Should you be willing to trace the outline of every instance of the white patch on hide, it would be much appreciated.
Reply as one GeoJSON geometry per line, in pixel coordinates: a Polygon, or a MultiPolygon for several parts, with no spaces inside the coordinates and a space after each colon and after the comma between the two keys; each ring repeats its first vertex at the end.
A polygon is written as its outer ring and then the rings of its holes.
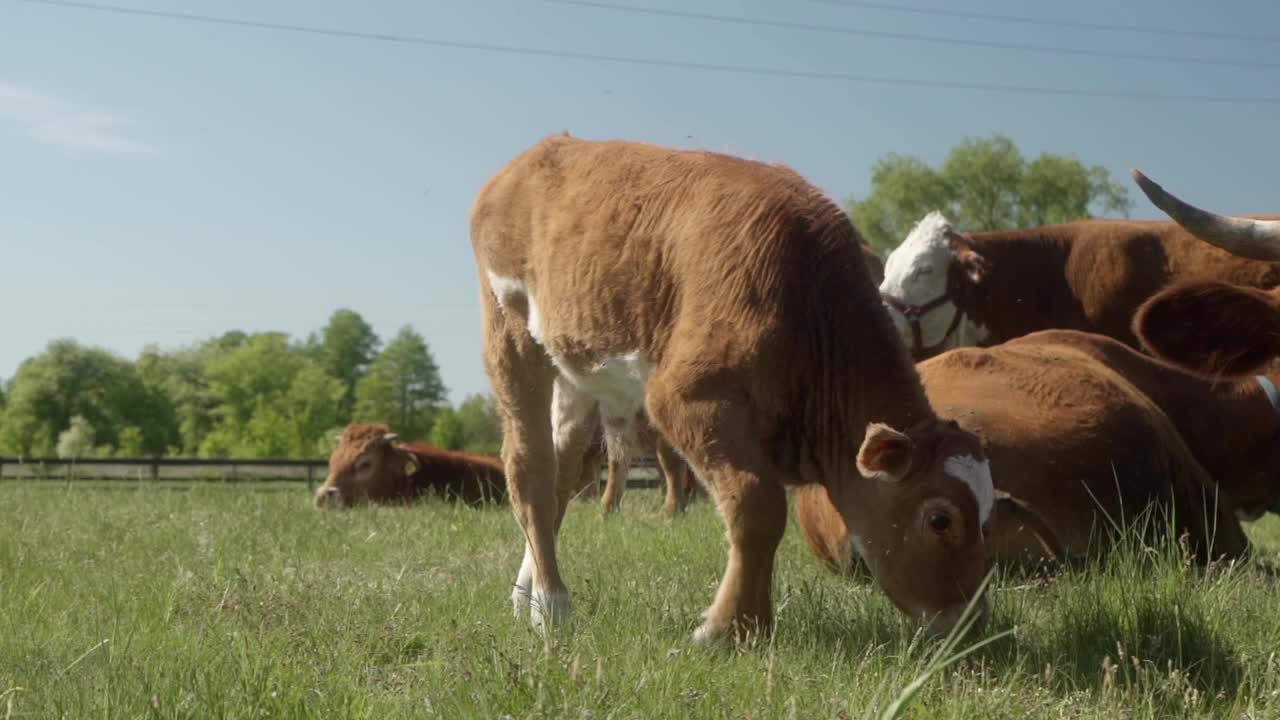
{"type": "Polygon", "coordinates": [[[980,523],[986,523],[994,505],[994,489],[989,462],[985,460],[980,461],[970,455],[960,455],[947,458],[944,463],[944,471],[965,483],[973,493],[978,507],[980,523]]]}
{"type": "Polygon", "coordinates": [[[526,298],[528,309],[527,323],[530,334],[538,343],[542,345],[541,326],[541,320],[537,305],[533,297],[529,294],[527,286],[522,280],[498,275],[491,271],[487,271],[488,280],[500,307],[505,309],[507,299],[514,295],[522,296],[526,298]]]}
{"type": "Polygon", "coordinates": [[[554,444],[558,456],[568,444],[575,428],[579,427],[585,419],[592,406],[591,399],[568,379],[563,376],[557,376],[553,386],[553,393],[551,411],[551,424],[554,444]]]}
{"type": "Polygon", "coordinates": [[[635,416],[643,406],[646,385],[652,370],[649,361],[640,352],[631,352],[604,359],[585,371],[577,371],[568,367],[553,354],[553,360],[562,373],[575,387],[599,401],[602,417],[606,423],[633,423],[635,416]]]}

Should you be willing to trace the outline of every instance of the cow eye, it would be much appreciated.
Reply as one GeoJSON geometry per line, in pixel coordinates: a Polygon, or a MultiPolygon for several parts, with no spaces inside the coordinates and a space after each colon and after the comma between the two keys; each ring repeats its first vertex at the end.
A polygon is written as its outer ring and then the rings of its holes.
{"type": "Polygon", "coordinates": [[[951,526],[952,519],[949,514],[942,512],[932,512],[928,519],[928,523],[931,529],[940,534],[946,532],[951,526]]]}
{"type": "Polygon", "coordinates": [[[361,471],[365,470],[370,466],[371,462],[369,459],[361,459],[357,464],[357,470],[361,471]]]}

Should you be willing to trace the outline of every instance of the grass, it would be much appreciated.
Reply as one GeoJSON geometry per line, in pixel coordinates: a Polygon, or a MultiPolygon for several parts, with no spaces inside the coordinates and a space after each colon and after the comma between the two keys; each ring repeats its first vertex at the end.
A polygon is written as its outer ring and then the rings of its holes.
{"type": "MultiPolygon", "coordinates": [[[[560,543],[578,619],[565,635],[548,642],[510,617],[509,592],[523,546],[509,509],[477,510],[433,504],[413,509],[369,508],[335,515],[311,511],[305,490],[262,492],[245,487],[197,486],[182,491],[141,483],[118,489],[12,482],[0,484],[0,718],[849,718],[878,717],[936,658],[936,652],[868,581],[833,577],[810,555],[793,526],[783,543],[776,582],[777,633],[754,648],[696,647],[688,639],[715,587],[725,558],[724,531],[705,500],[672,523],[662,518],[656,491],[629,492],[622,515],[604,521],[593,504],[574,504],[560,543]]],[[[991,626],[957,646],[1013,630],[928,678],[900,715],[913,718],[1132,717],[1280,717],[1280,585],[1257,563],[1205,572],[1185,566],[1175,545],[1133,549],[1047,577],[1005,571],[993,580],[995,612],[991,626]]],[[[1280,524],[1273,517],[1249,528],[1270,563],[1280,560],[1280,524]]]]}

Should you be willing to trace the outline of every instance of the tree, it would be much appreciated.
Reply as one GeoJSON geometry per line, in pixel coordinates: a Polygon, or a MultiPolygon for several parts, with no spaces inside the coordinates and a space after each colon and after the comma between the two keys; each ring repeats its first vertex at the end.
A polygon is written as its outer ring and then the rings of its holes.
{"type": "Polygon", "coordinates": [[[69,428],[59,434],[56,450],[58,458],[75,459],[91,455],[94,449],[95,433],[93,426],[82,416],[76,415],[72,417],[69,428]]]}
{"type": "Polygon", "coordinates": [[[409,326],[404,326],[371,364],[367,373],[356,385],[356,415],[359,420],[386,422],[404,438],[421,438],[426,436],[431,426],[436,407],[445,402],[446,390],[433,357],[424,339],[409,326]]]}
{"type": "Polygon", "coordinates": [[[340,405],[344,391],[341,381],[331,376],[319,362],[310,358],[299,348],[291,346],[283,333],[257,333],[249,337],[231,351],[214,353],[206,362],[204,371],[209,390],[216,403],[213,409],[214,426],[200,442],[199,453],[208,456],[239,455],[249,457],[312,457],[321,435],[340,422],[340,405]]]}
{"type": "Polygon", "coordinates": [[[339,309],[333,313],[323,331],[319,350],[328,373],[345,384],[341,407],[342,416],[350,416],[354,406],[355,388],[376,356],[380,341],[370,325],[357,312],[347,309],[339,309]]]}
{"type": "Polygon", "coordinates": [[[475,394],[468,397],[457,407],[456,415],[464,438],[463,448],[471,452],[496,455],[500,452],[502,440],[502,431],[496,408],[495,399],[490,395],[475,394]]]}
{"type": "Polygon", "coordinates": [[[451,408],[445,407],[438,412],[431,427],[429,441],[436,447],[451,450],[459,450],[464,448],[467,440],[463,426],[456,412],[451,408]]]}
{"type": "Polygon", "coordinates": [[[940,210],[961,229],[974,231],[995,230],[1063,222],[1090,217],[1092,210],[1126,215],[1130,206],[1127,188],[1111,181],[1108,170],[1101,166],[1086,166],[1074,156],[1043,153],[1028,163],[1010,138],[997,134],[985,139],[967,138],[954,147],[939,169],[934,169],[920,159],[890,153],[877,161],[872,171],[870,196],[860,201],[850,197],[845,206],[868,243],[882,256],[897,246],[919,219],[932,210],[940,210]]]}
{"type": "Polygon", "coordinates": [[[73,417],[80,416],[95,429],[97,443],[110,451],[118,446],[120,430],[130,426],[138,428],[142,435],[142,448],[149,453],[161,454],[178,437],[172,410],[166,398],[143,383],[133,364],[105,350],[83,346],[71,340],[55,340],[48,345],[44,353],[23,362],[11,383],[0,429],[0,450],[22,455],[46,455],[54,453],[60,433],[70,428],[73,417]]]}

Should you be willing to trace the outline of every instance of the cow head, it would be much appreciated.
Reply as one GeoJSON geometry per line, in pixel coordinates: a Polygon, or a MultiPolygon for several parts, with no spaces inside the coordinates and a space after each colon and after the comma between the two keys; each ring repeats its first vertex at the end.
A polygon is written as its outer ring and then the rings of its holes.
{"type": "MultiPolygon", "coordinates": [[[[1136,313],[1133,329],[1145,347],[1154,355],[1195,372],[1208,375],[1237,375],[1254,373],[1262,366],[1280,356],[1280,290],[1265,291],[1218,282],[1199,281],[1172,286],[1150,297],[1136,313]]],[[[1152,202],[1199,239],[1240,256],[1259,260],[1280,261],[1280,222],[1220,216],[1193,206],[1175,197],[1136,169],[1132,173],[1139,186],[1152,202]]]]}
{"type": "MultiPolygon", "coordinates": [[[[984,576],[992,555],[987,542],[995,526],[1021,523],[1037,537],[1049,558],[1065,558],[1064,546],[1041,516],[1024,502],[994,488],[988,462],[977,438],[950,421],[939,421],[930,432],[899,433],[872,425],[859,457],[859,467],[869,482],[878,484],[879,510],[867,514],[841,509],[842,494],[819,484],[801,486],[796,492],[796,516],[802,533],[814,554],[834,573],[849,574],[862,562],[896,605],[909,615],[932,618],[928,628],[932,634],[946,633],[955,623],[984,576]],[[880,469],[867,464],[895,467],[880,469]]],[[[983,616],[990,612],[985,598],[978,607],[983,616]]]]}
{"type": "Polygon", "coordinates": [[[348,426],[338,438],[338,444],[331,454],[329,462],[329,474],[324,484],[317,489],[314,498],[315,507],[319,509],[343,508],[369,501],[385,501],[407,497],[407,479],[413,472],[414,456],[393,443],[398,437],[382,424],[363,424],[355,423],[348,426]]]}
{"type": "Polygon", "coordinates": [[[941,213],[934,211],[925,216],[890,254],[885,264],[880,292],[897,329],[917,362],[952,348],[976,344],[985,337],[985,330],[966,315],[964,305],[972,287],[983,282],[988,264],[966,236],[956,231],[941,213]]]}
{"type": "MultiPolygon", "coordinates": [[[[929,420],[904,433],[878,423],[870,423],[856,460],[860,477],[853,482],[804,485],[797,492],[797,519],[814,553],[835,570],[849,570],[855,557],[861,558],[892,602],[906,614],[927,621],[930,634],[943,634],[953,627],[979,588],[988,567],[983,541],[995,498],[988,462],[978,438],[948,420],[929,420]]],[[[976,607],[984,620],[989,611],[989,603],[984,596],[976,607]]]]}

